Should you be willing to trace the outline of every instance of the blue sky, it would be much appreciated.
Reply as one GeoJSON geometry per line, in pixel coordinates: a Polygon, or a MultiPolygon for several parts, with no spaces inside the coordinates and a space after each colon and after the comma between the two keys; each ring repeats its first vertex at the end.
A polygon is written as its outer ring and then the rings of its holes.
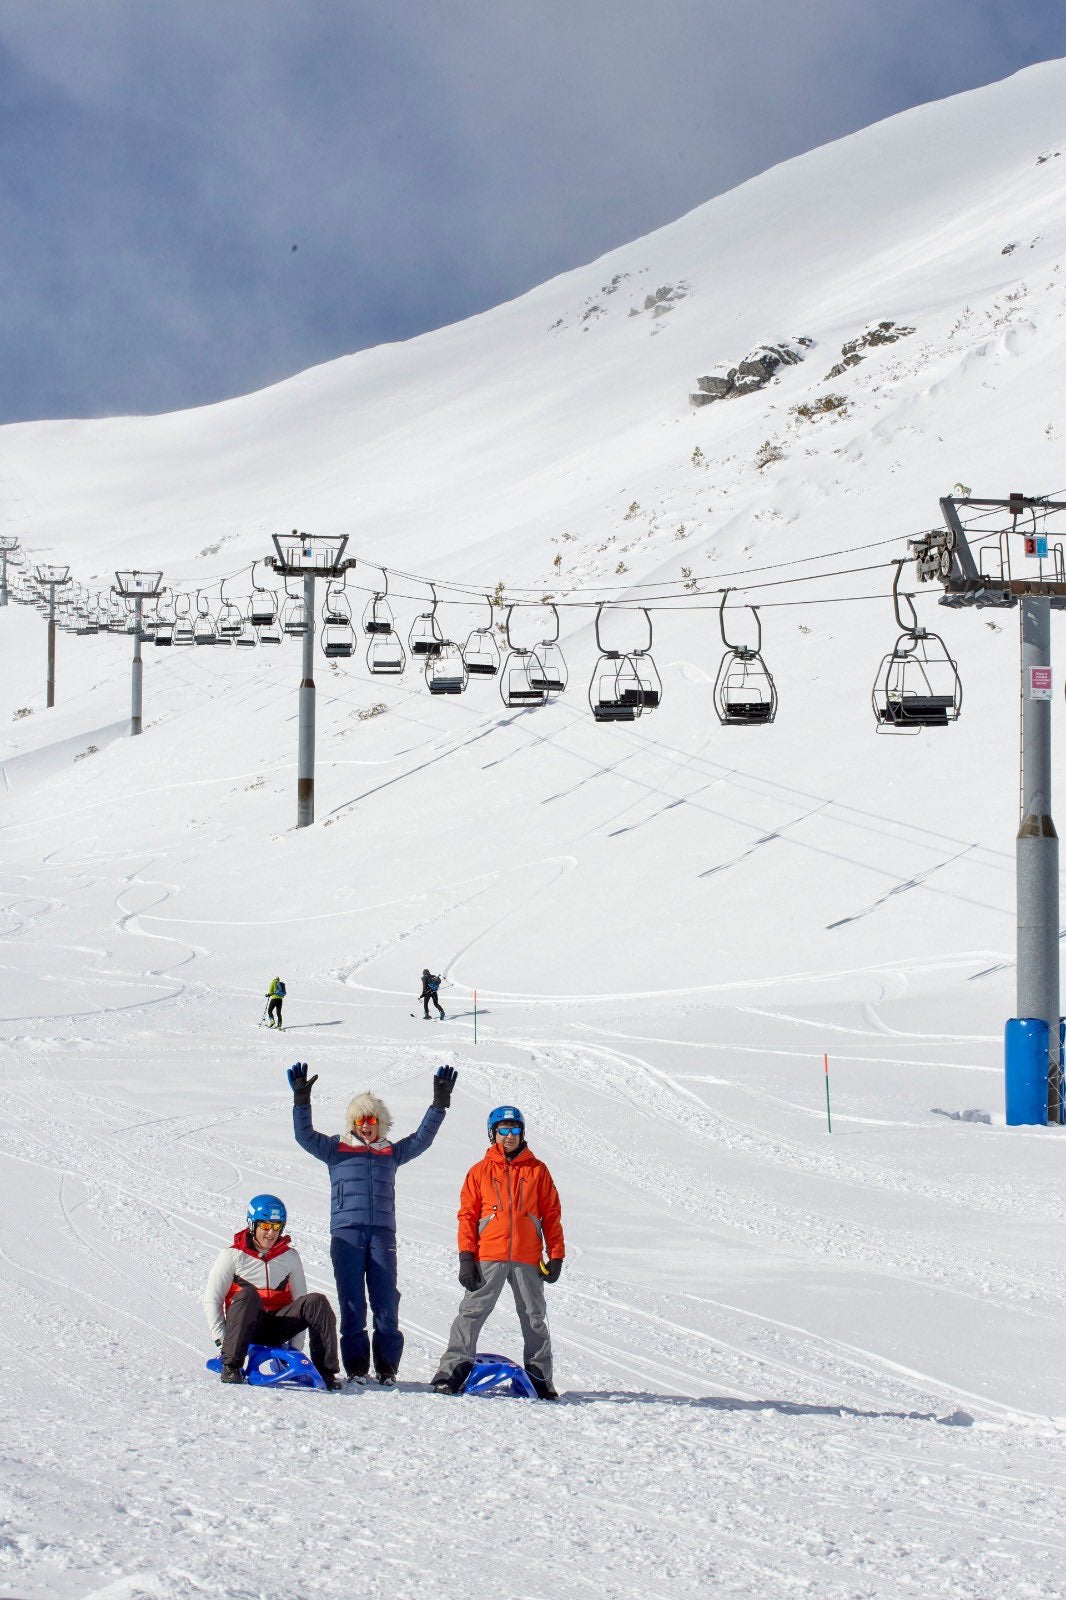
{"type": "Polygon", "coordinates": [[[172,410],[244,393],[339,354],[437,327],[484,309],[665,223],[768,166],[911,105],[977,86],[1066,51],[1066,7],[1057,0],[790,0],[237,0],[4,0],[0,12],[0,202],[5,246],[0,262],[0,421],[172,410]]]}

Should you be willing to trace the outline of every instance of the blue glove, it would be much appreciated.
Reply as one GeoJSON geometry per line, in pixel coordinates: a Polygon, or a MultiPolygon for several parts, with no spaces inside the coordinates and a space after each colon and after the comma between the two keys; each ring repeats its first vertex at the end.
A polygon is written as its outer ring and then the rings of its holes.
{"type": "Polygon", "coordinates": [[[287,1077],[294,1096],[294,1106],[309,1106],[311,1101],[311,1094],[313,1086],[317,1080],[317,1073],[308,1080],[308,1065],[304,1063],[296,1063],[287,1070],[287,1077]]]}
{"type": "Polygon", "coordinates": [[[450,1104],[451,1095],[457,1078],[457,1072],[449,1065],[443,1065],[437,1069],[434,1075],[433,1086],[433,1108],[440,1110],[447,1110],[450,1104]]]}

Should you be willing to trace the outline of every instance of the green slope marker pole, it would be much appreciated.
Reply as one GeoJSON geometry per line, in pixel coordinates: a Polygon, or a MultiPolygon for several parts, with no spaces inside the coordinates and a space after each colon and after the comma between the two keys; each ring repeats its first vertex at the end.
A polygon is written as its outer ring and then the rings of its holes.
{"type": "Polygon", "coordinates": [[[476,1045],[477,1041],[477,991],[475,987],[473,992],[474,1014],[473,1041],[476,1045]]]}
{"type": "Polygon", "coordinates": [[[831,1116],[829,1075],[828,1054],[823,1056],[824,1064],[825,1086],[828,1131],[832,1133],[831,1116]]]}

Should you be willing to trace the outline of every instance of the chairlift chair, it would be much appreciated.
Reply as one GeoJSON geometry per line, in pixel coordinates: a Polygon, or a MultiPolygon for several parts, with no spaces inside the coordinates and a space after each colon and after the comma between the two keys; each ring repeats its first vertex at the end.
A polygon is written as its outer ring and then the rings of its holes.
{"type": "Polygon", "coordinates": [[[543,669],[533,663],[535,652],[531,646],[515,645],[511,631],[514,606],[508,608],[505,623],[505,633],[509,652],[503,665],[500,677],[500,692],[504,705],[511,709],[546,704],[549,692],[543,685],[535,686],[533,680],[534,670],[543,680],[543,669]]]}
{"type": "MultiPolygon", "coordinates": [[[[173,643],[174,628],[177,620],[173,601],[165,601],[161,598],[157,603],[154,634],[154,644],[158,647],[171,647],[173,643]]],[[[170,593],[167,589],[163,593],[170,593]]]]}
{"type": "Polygon", "coordinates": [[[372,675],[395,677],[402,675],[406,666],[406,655],[400,636],[391,630],[388,634],[380,633],[370,638],[366,654],[366,663],[372,675]]]}
{"type": "Polygon", "coordinates": [[[545,690],[549,694],[561,693],[566,689],[568,678],[567,666],[558,642],[560,630],[558,610],[554,604],[550,608],[554,621],[554,633],[549,637],[539,642],[534,649],[529,674],[531,687],[545,690]]]}
{"type": "Polygon", "coordinates": [[[181,595],[176,597],[174,603],[176,619],[173,630],[172,643],[174,647],[181,647],[192,646],[194,642],[194,632],[191,614],[191,601],[188,595],[181,595]]]}
{"type": "Polygon", "coordinates": [[[730,589],[723,591],[719,611],[720,632],[725,649],[716,677],[713,694],[715,710],[721,725],[754,726],[773,722],[777,712],[778,696],[774,680],[761,655],[762,631],[758,607],[749,607],[755,622],[756,636],[754,645],[735,643],[728,638],[725,627],[725,607],[730,589]]]}
{"type": "Polygon", "coordinates": [[[255,629],[267,628],[276,623],[278,619],[278,600],[277,593],[257,584],[255,577],[255,565],[253,561],[252,574],[253,591],[249,602],[247,619],[255,629]]]}
{"type": "Polygon", "coordinates": [[[282,630],[288,637],[302,637],[308,632],[309,624],[306,607],[302,597],[289,595],[282,608],[280,620],[282,630]]]}
{"type": "Polygon", "coordinates": [[[435,588],[431,583],[433,598],[431,610],[416,617],[410,631],[408,643],[412,654],[423,658],[439,656],[445,640],[436,619],[437,601],[435,588]]]}
{"type": "Polygon", "coordinates": [[[219,614],[217,626],[220,639],[224,639],[235,642],[239,640],[244,630],[244,619],[238,606],[233,601],[224,601],[219,614]]]}
{"type": "Polygon", "coordinates": [[[196,646],[215,646],[219,641],[218,629],[214,616],[210,611],[207,595],[197,594],[197,612],[193,627],[193,639],[196,646]]]}
{"type": "Polygon", "coordinates": [[[354,633],[350,621],[338,621],[324,620],[322,631],[322,648],[324,656],[330,659],[347,658],[351,657],[354,651],[354,633]]]}
{"type": "Polygon", "coordinates": [[[474,629],[469,635],[463,648],[463,654],[468,674],[477,677],[495,677],[500,670],[501,660],[494,634],[493,609],[491,597],[485,596],[489,611],[489,620],[486,626],[474,629]]]}
{"type": "Polygon", "coordinates": [[[468,683],[468,671],[462,650],[455,641],[445,640],[438,655],[426,659],[425,676],[430,693],[435,695],[460,694],[465,691],[468,683]]]}
{"type": "Polygon", "coordinates": [[[902,630],[891,652],[882,658],[873,686],[871,698],[878,733],[916,733],[927,727],[943,727],[959,719],[962,703],[962,688],[955,662],[941,637],[919,626],[911,595],[902,595],[912,616],[909,624],[900,612],[899,580],[905,562],[898,563],[892,592],[896,620],[902,630]]]}
{"type": "Polygon", "coordinates": [[[602,641],[600,626],[604,606],[601,602],[595,620],[595,632],[597,647],[600,653],[590,681],[588,697],[595,721],[633,721],[647,710],[656,709],[661,700],[661,680],[650,653],[653,637],[651,617],[646,608],[641,607],[647,626],[647,644],[627,652],[607,648],[602,641]]]}

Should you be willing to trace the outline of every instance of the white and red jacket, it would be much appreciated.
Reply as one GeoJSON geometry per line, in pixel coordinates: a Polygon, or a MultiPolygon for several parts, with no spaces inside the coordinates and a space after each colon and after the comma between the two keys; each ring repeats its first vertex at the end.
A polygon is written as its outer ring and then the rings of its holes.
{"type": "MultiPolygon", "coordinates": [[[[302,1261],[286,1235],[282,1237],[263,1255],[255,1246],[245,1228],[234,1235],[233,1245],[220,1251],[210,1272],[204,1295],[205,1316],[213,1339],[219,1343],[224,1335],[226,1313],[233,1298],[245,1286],[255,1287],[266,1311],[276,1311],[305,1295],[307,1291],[302,1261]]],[[[291,1346],[302,1350],[304,1336],[300,1333],[288,1342],[291,1346]]]]}

